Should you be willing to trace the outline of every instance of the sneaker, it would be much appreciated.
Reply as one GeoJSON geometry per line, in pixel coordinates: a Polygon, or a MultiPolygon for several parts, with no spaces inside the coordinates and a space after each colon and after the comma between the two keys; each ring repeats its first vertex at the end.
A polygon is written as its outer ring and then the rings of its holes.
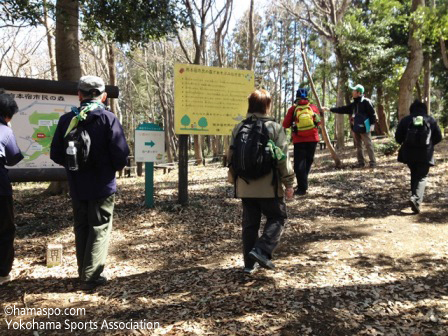
{"type": "Polygon", "coordinates": [[[99,286],[102,286],[106,284],[108,280],[107,279],[106,277],[100,276],[97,279],[83,282],[81,287],[85,290],[91,290],[99,286]]]}
{"type": "Polygon", "coordinates": [[[419,214],[420,212],[420,208],[418,204],[414,198],[411,198],[409,202],[409,204],[412,210],[415,214],[419,214]]]}
{"type": "Polygon", "coordinates": [[[306,191],[297,189],[294,191],[294,195],[302,196],[307,194],[306,190],[304,190],[306,191]]]}
{"type": "Polygon", "coordinates": [[[6,284],[7,283],[13,280],[12,276],[11,275],[7,275],[7,276],[0,277],[0,285],[6,284]]]}
{"type": "Polygon", "coordinates": [[[244,267],[243,272],[246,275],[251,275],[255,273],[259,268],[259,265],[258,264],[254,264],[254,266],[250,267],[244,267]]]}
{"type": "Polygon", "coordinates": [[[261,267],[272,270],[273,268],[274,270],[275,266],[272,262],[260,249],[256,248],[255,248],[249,253],[249,257],[253,260],[259,263],[261,267]]]}

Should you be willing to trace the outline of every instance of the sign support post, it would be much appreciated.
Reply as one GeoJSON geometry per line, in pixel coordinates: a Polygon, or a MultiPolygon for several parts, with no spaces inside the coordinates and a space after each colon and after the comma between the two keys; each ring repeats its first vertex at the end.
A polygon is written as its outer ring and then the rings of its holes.
{"type": "Polygon", "coordinates": [[[153,208],[154,206],[154,163],[152,162],[146,162],[145,165],[145,206],[148,208],[153,208]]]}

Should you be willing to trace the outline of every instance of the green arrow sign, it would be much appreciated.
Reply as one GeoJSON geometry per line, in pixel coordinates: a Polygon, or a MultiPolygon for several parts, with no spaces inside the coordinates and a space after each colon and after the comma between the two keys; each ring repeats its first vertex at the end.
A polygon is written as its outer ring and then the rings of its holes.
{"type": "Polygon", "coordinates": [[[147,146],[154,147],[155,143],[151,140],[150,142],[145,142],[145,146],[147,146]]]}

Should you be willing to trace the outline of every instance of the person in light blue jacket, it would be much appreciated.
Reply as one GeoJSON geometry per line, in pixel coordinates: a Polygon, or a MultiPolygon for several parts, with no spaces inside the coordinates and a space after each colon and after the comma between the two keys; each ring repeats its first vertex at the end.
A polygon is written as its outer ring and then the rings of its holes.
{"type": "Polygon", "coordinates": [[[14,258],[14,245],[15,229],[13,207],[12,187],[8,175],[8,171],[4,166],[14,166],[22,160],[23,156],[18,146],[13,131],[8,125],[14,114],[18,111],[18,107],[11,95],[5,93],[3,89],[0,89],[0,215],[0,285],[13,280],[10,274],[14,258]]]}

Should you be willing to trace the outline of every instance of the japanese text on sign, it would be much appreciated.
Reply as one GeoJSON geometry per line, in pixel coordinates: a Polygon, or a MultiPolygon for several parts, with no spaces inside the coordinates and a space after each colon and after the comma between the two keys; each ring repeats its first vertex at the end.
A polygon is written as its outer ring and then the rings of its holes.
{"type": "Polygon", "coordinates": [[[175,129],[177,134],[230,135],[235,124],[243,120],[247,112],[247,98],[254,88],[254,76],[253,71],[231,69],[182,64],[175,64],[175,129]]]}

